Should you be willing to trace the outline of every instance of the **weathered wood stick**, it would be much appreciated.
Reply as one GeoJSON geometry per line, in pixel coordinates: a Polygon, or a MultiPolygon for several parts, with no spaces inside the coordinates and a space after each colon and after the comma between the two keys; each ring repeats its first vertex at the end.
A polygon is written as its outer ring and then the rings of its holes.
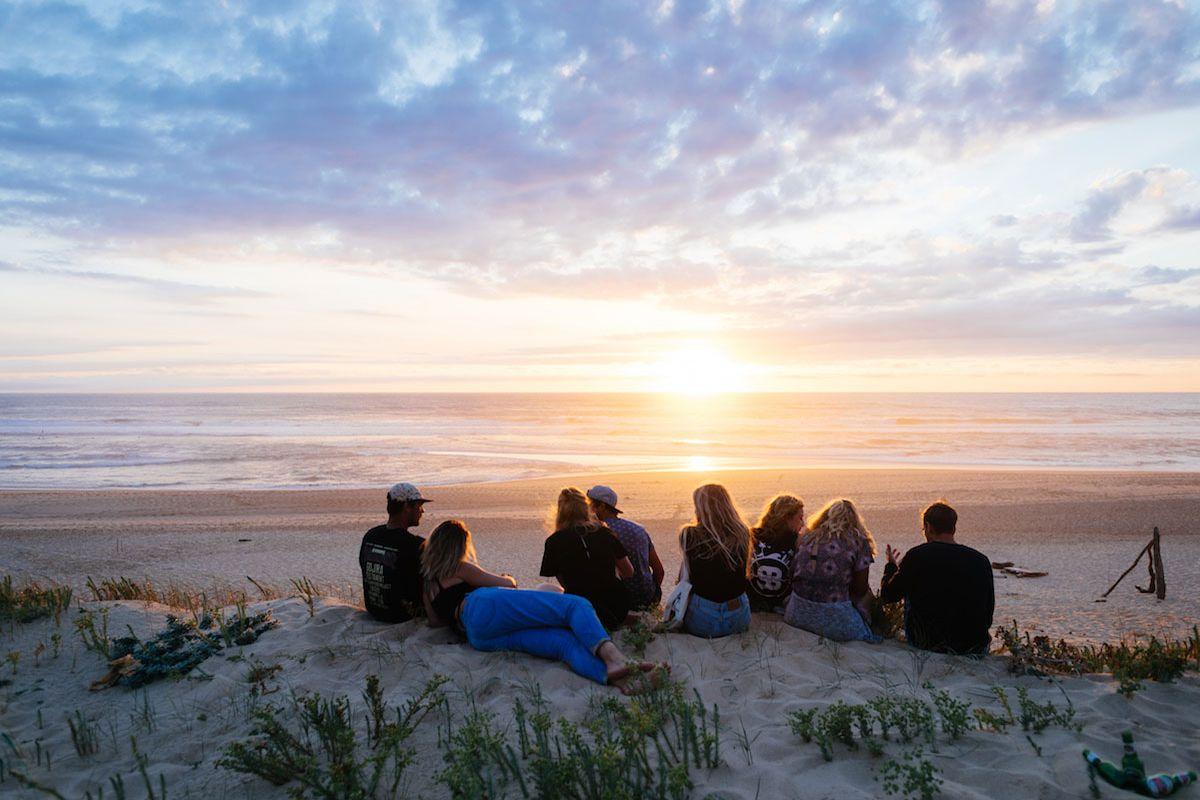
{"type": "Polygon", "coordinates": [[[1129,573],[1137,566],[1141,559],[1151,548],[1153,541],[1150,541],[1139,553],[1132,565],[1126,570],[1121,575],[1107,591],[1102,594],[1101,598],[1106,598],[1129,573]]]}
{"type": "Polygon", "coordinates": [[[1166,591],[1165,582],[1165,575],[1161,551],[1161,539],[1159,530],[1156,526],[1153,530],[1152,549],[1152,559],[1157,580],[1156,587],[1156,597],[1161,600],[1165,598],[1166,591]]]}

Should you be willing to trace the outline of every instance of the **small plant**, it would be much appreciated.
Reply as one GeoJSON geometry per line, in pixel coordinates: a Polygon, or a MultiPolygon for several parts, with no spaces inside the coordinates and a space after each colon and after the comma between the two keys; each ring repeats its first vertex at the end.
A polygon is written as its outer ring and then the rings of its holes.
{"type": "Polygon", "coordinates": [[[108,635],[109,610],[103,607],[98,613],[87,609],[80,609],[75,621],[75,629],[86,649],[99,653],[107,660],[112,660],[112,643],[108,635]]]}
{"type": "MultiPolygon", "coordinates": [[[[369,751],[361,754],[349,698],[326,699],[317,694],[293,698],[292,711],[297,718],[298,730],[292,730],[281,720],[282,710],[273,706],[257,709],[250,742],[236,742],[228,746],[217,763],[219,767],[263,778],[276,785],[298,782],[288,791],[292,797],[303,798],[312,795],[324,798],[372,798],[381,787],[394,796],[414,755],[406,742],[429,712],[445,703],[441,688],[447,679],[439,677],[429,680],[422,692],[394,711],[394,717],[378,708],[380,724],[369,723],[368,737],[369,751]]],[[[378,683],[368,683],[368,692],[379,698],[378,683]]]]}
{"type": "Polygon", "coordinates": [[[1041,704],[1028,698],[1028,690],[1024,687],[1018,687],[1018,718],[1024,731],[1030,731],[1039,734],[1052,725],[1056,725],[1064,728],[1082,731],[1082,726],[1074,721],[1076,711],[1073,706],[1068,705],[1066,709],[1060,710],[1051,702],[1041,704]]]}
{"type": "Polygon", "coordinates": [[[872,595],[869,604],[869,623],[874,632],[888,639],[898,639],[904,630],[904,602],[883,603],[877,595],[872,595]]]}
{"type": "Polygon", "coordinates": [[[21,653],[15,650],[8,653],[5,660],[9,663],[13,675],[16,675],[21,653]]]}
{"type": "Polygon", "coordinates": [[[623,629],[621,634],[622,644],[639,658],[644,657],[647,646],[655,637],[655,630],[647,621],[647,615],[638,615],[633,624],[623,629]]]}
{"type": "Polygon", "coordinates": [[[889,759],[883,763],[879,770],[879,777],[883,783],[884,790],[889,794],[899,794],[907,800],[918,798],[922,800],[932,800],[939,792],[943,782],[938,769],[918,749],[906,753],[903,760],[889,759]]]}
{"type": "Polygon", "coordinates": [[[78,708],[73,714],[66,717],[75,751],[80,758],[85,758],[99,752],[99,732],[96,723],[89,721],[78,708]]]}
{"type": "MultiPolygon", "coordinates": [[[[283,669],[282,665],[277,663],[268,665],[260,662],[252,662],[247,674],[247,680],[251,685],[251,693],[255,695],[268,695],[278,691],[278,687],[268,689],[267,682],[273,679],[275,675],[283,669]]],[[[377,676],[368,676],[368,683],[372,680],[378,681],[377,676]]]]}
{"type": "Polygon", "coordinates": [[[302,577],[298,579],[291,579],[291,583],[298,595],[306,604],[310,618],[315,615],[315,601],[320,595],[320,591],[316,585],[307,577],[302,577]]]}
{"type": "Polygon", "coordinates": [[[932,684],[926,683],[924,687],[929,691],[936,711],[940,720],[943,732],[952,740],[957,740],[972,728],[971,704],[966,701],[961,701],[953,698],[946,691],[935,689],[932,684]]]}
{"type": "Polygon", "coordinates": [[[73,592],[69,586],[52,585],[44,587],[36,582],[31,582],[21,586],[15,585],[11,576],[6,575],[0,581],[0,622],[25,623],[46,617],[53,617],[56,625],[61,624],[62,613],[69,607],[73,592]]]}
{"type": "Polygon", "coordinates": [[[1077,674],[1090,673],[1111,673],[1122,687],[1131,687],[1139,681],[1173,682],[1187,670],[1200,670],[1200,626],[1194,626],[1192,635],[1186,640],[1161,641],[1153,637],[1143,642],[1123,642],[1117,645],[1105,643],[1098,646],[1069,644],[1064,640],[1055,641],[1045,636],[1033,636],[1028,632],[1022,633],[1014,620],[1011,627],[999,627],[996,631],[1004,649],[1010,654],[1009,670],[1015,674],[1043,675],[1053,673],[1077,674]]]}

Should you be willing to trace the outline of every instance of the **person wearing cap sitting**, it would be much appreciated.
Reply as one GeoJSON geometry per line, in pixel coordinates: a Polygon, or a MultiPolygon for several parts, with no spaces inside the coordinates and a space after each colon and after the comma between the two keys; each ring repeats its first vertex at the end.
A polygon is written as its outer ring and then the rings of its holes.
{"type": "Polygon", "coordinates": [[[409,532],[409,528],[418,526],[423,513],[423,505],[428,501],[413,484],[401,482],[391,487],[387,494],[387,523],[372,528],[364,536],[360,547],[359,560],[363,583],[363,594],[366,608],[372,617],[382,622],[402,622],[410,620],[422,606],[420,570],[420,556],[424,543],[424,538],[409,532]]]}
{"type": "Polygon", "coordinates": [[[586,491],[591,510],[597,519],[608,527],[622,544],[633,567],[633,575],[623,579],[632,607],[641,608],[657,605],[663,596],[661,588],[665,571],[646,528],[630,520],[621,518],[622,511],[617,507],[618,497],[615,491],[608,486],[598,485],[586,491]]]}

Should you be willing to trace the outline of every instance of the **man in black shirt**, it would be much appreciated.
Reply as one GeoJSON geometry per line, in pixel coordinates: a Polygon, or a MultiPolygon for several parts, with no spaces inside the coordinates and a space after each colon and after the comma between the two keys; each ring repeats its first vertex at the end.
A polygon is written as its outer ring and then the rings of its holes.
{"type": "Polygon", "coordinates": [[[359,560],[363,583],[363,592],[366,609],[377,620],[387,622],[409,621],[421,607],[420,555],[424,542],[423,538],[407,531],[419,523],[427,500],[411,483],[397,483],[387,493],[388,522],[370,529],[364,536],[360,547],[359,560]]]}
{"type": "Polygon", "coordinates": [[[887,603],[905,600],[905,626],[908,642],[918,648],[946,653],[980,655],[987,654],[994,608],[994,587],[990,561],[981,553],[955,541],[957,514],[946,502],[938,501],[926,508],[922,517],[925,543],[908,550],[900,564],[896,563],[897,552],[889,544],[886,549],[887,562],[881,584],[880,601],[887,603]]]}

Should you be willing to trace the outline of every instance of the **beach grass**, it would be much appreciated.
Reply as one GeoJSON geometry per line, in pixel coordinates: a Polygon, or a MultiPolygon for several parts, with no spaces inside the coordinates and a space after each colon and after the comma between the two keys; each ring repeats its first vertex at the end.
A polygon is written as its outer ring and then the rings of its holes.
{"type": "Polygon", "coordinates": [[[1145,640],[1128,640],[1115,644],[1081,645],[1021,631],[1014,619],[1011,625],[997,628],[996,633],[1002,644],[1002,651],[1009,654],[1009,670],[1015,674],[1061,674],[1110,673],[1120,682],[1120,691],[1128,697],[1139,688],[1142,680],[1171,683],[1187,671],[1200,671],[1200,626],[1194,626],[1190,638],[1161,641],[1155,637],[1145,640]]]}
{"type": "Polygon", "coordinates": [[[56,624],[61,622],[62,613],[69,607],[73,592],[69,586],[58,584],[43,585],[35,581],[17,585],[11,576],[7,575],[0,579],[0,622],[24,623],[47,617],[53,617],[56,624]]]}

